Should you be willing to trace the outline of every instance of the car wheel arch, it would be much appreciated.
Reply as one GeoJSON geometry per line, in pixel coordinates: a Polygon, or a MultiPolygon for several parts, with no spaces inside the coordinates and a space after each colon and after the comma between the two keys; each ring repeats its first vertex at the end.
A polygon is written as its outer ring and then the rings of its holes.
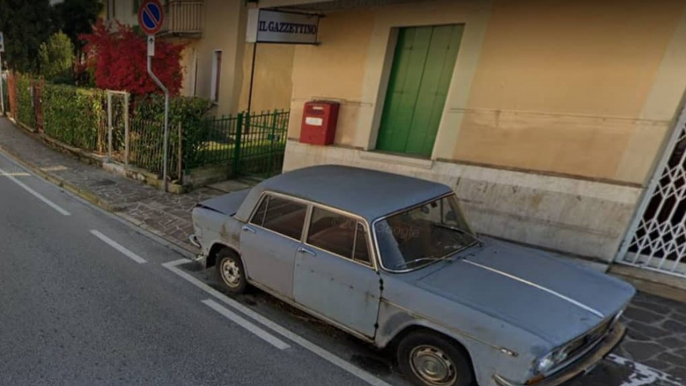
{"type": "Polygon", "coordinates": [[[216,265],[217,259],[217,255],[220,251],[224,250],[228,250],[237,255],[237,257],[241,258],[240,252],[235,248],[226,244],[220,242],[216,242],[212,244],[212,245],[207,256],[206,265],[208,268],[216,265]]]}
{"type": "Polygon", "coordinates": [[[422,332],[428,332],[441,335],[443,336],[454,344],[460,349],[464,351],[473,368],[473,363],[472,356],[467,346],[462,339],[459,338],[445,329],[434,326],[427,323],[423,323],[416,321],[399,329],[387,343],[383,348],[395,351],[402,340],[413,333],[422,332]]]}

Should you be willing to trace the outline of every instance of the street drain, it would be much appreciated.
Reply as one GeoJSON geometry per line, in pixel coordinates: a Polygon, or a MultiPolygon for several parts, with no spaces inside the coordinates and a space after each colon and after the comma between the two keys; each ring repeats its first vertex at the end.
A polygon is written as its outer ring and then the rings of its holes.
{"type": "Polygon", "coordinates": [[[380,358],[355,354],[351,356],[351,362],[356,365],[365,370],[382,376],[386,376],[391,374],[391,367],[389,363],[380,358]]]}

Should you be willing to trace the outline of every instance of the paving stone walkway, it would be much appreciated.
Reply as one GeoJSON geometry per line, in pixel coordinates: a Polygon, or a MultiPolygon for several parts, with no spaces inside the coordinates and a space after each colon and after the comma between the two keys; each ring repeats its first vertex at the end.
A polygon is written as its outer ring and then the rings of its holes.
{"type": "Polygon", "coordinates": [[[616,354],[662,371],[682,380],[682,384],[686,385],[686,304],[644,293],[638,293],[626,311],[624,319],[628,327],[628,334],[621,346],[616,350],[616,354]]]}
{"type": "MultiPolygon", "coordinates": [[[[188,243],[187,238],[192,232],[190,213],[196,202],[224,193],[220,189],[204,188],[182,195],[168,194],[146,185],[106,171],[99,167],[81,162],[69,155],[49,147],[37,136],[19,128],[5,118],[0,118],[0,149],[47,179],[58,184],[148,230],[188,250],[197,251],[188,243]]],[[[639,292],[623,318],[630,328],[627,338],[615,352],[619,356],[641,363],[681,379],[686,386],[686,304],[639,292]]]]}

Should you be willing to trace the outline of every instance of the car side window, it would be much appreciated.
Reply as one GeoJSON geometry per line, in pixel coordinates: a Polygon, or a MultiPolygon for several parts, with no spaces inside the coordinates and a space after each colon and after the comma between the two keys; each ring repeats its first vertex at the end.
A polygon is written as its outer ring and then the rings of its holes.
{"type": "Polygon", "coordinates": [[[341,256],[350,259],[366,264],[370,264],[369,254],[367,248],[366,233],[363,226],[355,219],[322,208],[314,207],[313,210],[307,240],[308,244],[341,256]]]}
{"type": "Polygon", "coordinates": [[[275,232],[300,241],[307,211],[307,205],[290,200],[274,196],[267,196],[262,202],[255,213],[251,221],[252,224],[258,225],[275,232]]]}

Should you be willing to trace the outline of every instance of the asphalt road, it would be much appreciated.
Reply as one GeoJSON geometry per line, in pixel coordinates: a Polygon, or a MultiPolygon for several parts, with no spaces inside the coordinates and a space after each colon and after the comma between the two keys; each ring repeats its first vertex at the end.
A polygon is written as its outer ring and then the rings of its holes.
{"type": "MultiPolygon", "coordinates": [[[[224,295],[212,270],[202,270],[178,252],[22,169],[0,153],[0,385],[178,385],[407,385],[386,353],[378,353],[351,337],[309,317],[260,292],[233,298],[224,295]]],[[[606,360],[591,374],[574,382],[571,386],[606,386],[675,385],[661,380],[658,373],[652,381],[650,371],[637,371],[635,363],[606,360]]]]}
{"type": "Polygon", "coordinates": [[[0,385],[78,385],[121,384],[160,385],[194,384],[213,385],[346,385],[365,384],[357,376],[290,342],[278,347],[228,319],[223,313],[229,310],[216,302],[204,302],[211,296],[181,278],[161,264],[183,258],[179,254],[64,193],[57,187],[30,175],[0,155],[0,337],[0,385]],[[134,254],[129,257],[91,232],[96,231],[134,254]],[[42,196],[54,206],[48,204],[17,184],[15,180],[42,196]],[[131,256],[146,260],[136,262],[131,256]]]}

